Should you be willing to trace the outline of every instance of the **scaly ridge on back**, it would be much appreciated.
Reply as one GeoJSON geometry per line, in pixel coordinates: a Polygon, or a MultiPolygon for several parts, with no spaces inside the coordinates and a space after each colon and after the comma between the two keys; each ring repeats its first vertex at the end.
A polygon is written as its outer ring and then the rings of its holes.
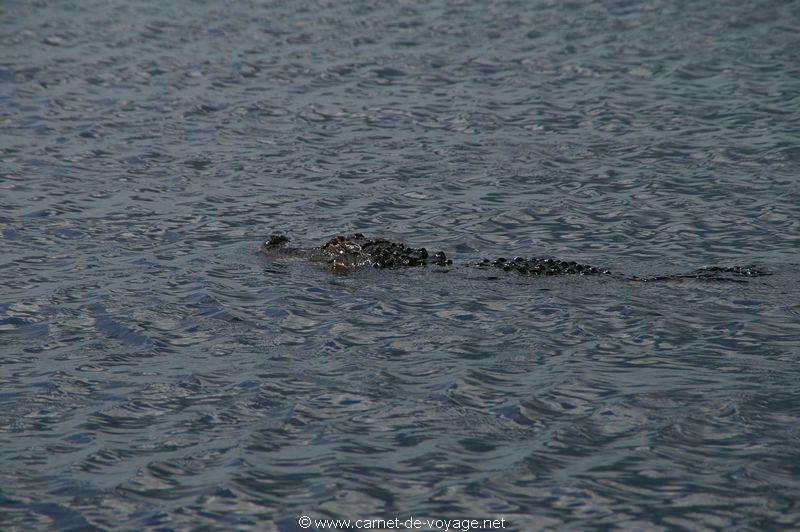
{"type": "Polygon", "coordinates": [[[576,262],[551,259],[532,258],[528,259],[517,257],[510,260],[501,257],[493,261],[485,259],[475,265],[480,268],[498,268],[508,272],[515,272],[523,275],[542,276],[565,275],[587,275],[612,274],[609,270],[598,268],[593,266],[580,264],[576,262]]]}

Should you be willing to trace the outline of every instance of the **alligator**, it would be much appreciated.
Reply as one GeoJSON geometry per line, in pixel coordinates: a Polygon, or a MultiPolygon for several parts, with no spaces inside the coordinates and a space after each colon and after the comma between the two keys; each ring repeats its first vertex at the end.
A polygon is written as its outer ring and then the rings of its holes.
{"type": "MultiPolygon", "coordinates": [[[[346,273],[363,267],[382,268],[398,268],[424,266],[448,267],[454,263],[443,251],[428,252],[425,247],[413,248],[403,243],[380,239],[369,239],[359,232],[351,235],[336,235],[317,248],[296,248],[289,246],[290,239],[284,235],[271,234],[260,247],[261,251],[271,257],[291,257],[323,265],[335,272],[346,273]]],[[[492,260],[488,259],[465,263],[465,266],[488,270],[497,270],[525,276],[546,276],[569,275],[591,276],[606,275],[642,282],[689,279],[703,279],[721,281],[746,282],[743,278],[763,276],[772,274],[753,266],[714,266],[701,268],[687,274],[675,274],[650,277],[641,277],[617,274],[607,269],[575,262],[548,258],[510,258],[500,257],[492,260]]]]}

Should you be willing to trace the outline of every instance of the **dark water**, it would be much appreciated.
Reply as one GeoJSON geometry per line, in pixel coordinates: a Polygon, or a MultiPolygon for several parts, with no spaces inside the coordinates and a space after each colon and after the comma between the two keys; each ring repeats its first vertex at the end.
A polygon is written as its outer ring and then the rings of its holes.
{"type": "Polygon", "coordinates": [[[506,519],[507,529],[768,529],[800,527],[800,206],[800,4],[796,2],[479,2],[68,2],[40,0],[0,3],[0,529],[298,529],[298,517],[506,519]],[[743,284],[688,281],[645,284],[609,278],[486,279],[486,273],[461,267],[333,274],[312,265],[269,262],[256,248],[271,231],[284,231],[300,244],[316,245],[334,233],[356,231],[447,251],[455,261],[502,256],[556,256],[638,275],[684,272],[707,265],[756,264],[775,273],[743,284]]]}

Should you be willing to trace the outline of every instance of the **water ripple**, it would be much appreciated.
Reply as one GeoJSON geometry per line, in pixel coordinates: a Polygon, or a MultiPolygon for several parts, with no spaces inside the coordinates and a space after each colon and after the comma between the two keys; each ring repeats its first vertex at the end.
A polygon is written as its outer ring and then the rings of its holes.
{"type": "Polygon", "coordinates": [[[297,517],[504,517],[516,529],[607,528],[651,529],[798,528],[798,322],[798,126],[796,2],[730,2],[723,7],[665,2],[574,3],[508,0],[497,3],[274,3],[64,4],[9,2],[0,18],[0,159],[0,509],[5,529],[297,528],[297,517]],[[446,251],[459,265],[482,257],[551,256],[602,266],[623,274],[656,277],[716,265],[756,264],[775,274],[732,284],[692,280],[638,284],[615,278],[521,278],[466,268],[366,271],[340,277],[302,260],[270,261],[256,251],[265,236],[277,230],[310,247],[335,234],[356,231],[446,251]]]}

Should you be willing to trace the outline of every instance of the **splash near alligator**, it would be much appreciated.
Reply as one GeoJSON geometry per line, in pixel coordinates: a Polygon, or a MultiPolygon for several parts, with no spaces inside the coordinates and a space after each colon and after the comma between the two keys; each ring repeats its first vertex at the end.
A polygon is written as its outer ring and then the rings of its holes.
{"type": "MultiPolygon", "coordinates": [[[[443,251],[429,252],[425,247],[415,248],[402,243],[383,239],[369,239],[359,232],[348,236],[336,235],[320,246],[313,248],[296,248],[289,245],[290,239],[284,235],[273,234],[259,247],[262,252],[271,258],[292,258],[321,265],[335,272],[344,273],[367,267],[376,268],[399,268],[429,266],[448,267],[454,264],[443,251]]],[[[564,275],[587,276],[606,275],[633,281],[646,282],[688,279],[702,279],[719,281],[746,282],[745,278],[765,276],[771,273],[754,266],[713,266],[701,268],[689,273],[646,277],[620,274],[604,268],[569,261],[550,258],[530,258],[516,257],[511,259],[500,258],[465,262],[462,266],[488,270],[496,270],[524,276],[560,276],[564,275]]]]}

